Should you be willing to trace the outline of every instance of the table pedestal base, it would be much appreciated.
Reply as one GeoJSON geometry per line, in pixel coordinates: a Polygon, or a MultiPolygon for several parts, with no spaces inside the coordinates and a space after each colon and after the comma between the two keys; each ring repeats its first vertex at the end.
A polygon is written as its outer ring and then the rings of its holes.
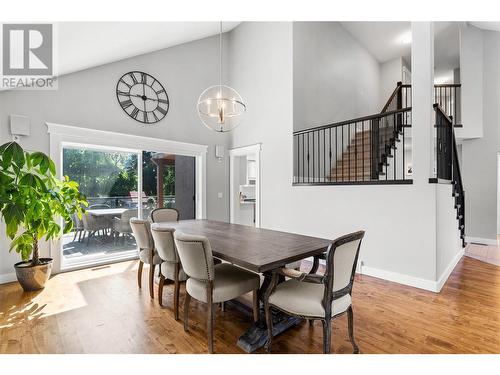
{"type": "MultiPolygon", "coordinates": [[[[267,326],[265,322],[265,314],[262,307],[260,310],[260,318],[257,323],[253,323],[251,327],[238,339],[237,346],[246,352],[251,353],[261,348],[266,344],[268,337],[267,326]]],[[[274,337],[294,326],[299,324],[304,321],[302,318],[294,317],[272,308],[273,322],[273,337],[274,337]]],[[[250,317],[252,316],[252,311],[250,307],[236,300],[227,302],[250,317]]]]}

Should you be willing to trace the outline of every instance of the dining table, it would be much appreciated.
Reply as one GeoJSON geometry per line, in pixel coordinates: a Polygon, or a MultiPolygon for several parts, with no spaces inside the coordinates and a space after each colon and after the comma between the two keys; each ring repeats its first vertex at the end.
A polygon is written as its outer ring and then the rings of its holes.
{"type": "MultiPolygon", "coordinates": [[[[203,219],[204,220],[183,220],[175,222],[161,223],[157,225],[174,229],[181,232],[208,237],[214,257],[262,275],[263,281],[259,289],[259,297],[262,304],[265,293],[271,282],[273,270],[284,267],[288,264],[314,256],[313,273],[317,270],[319,257],[327,250],[332,241],[328,239],[320,238],[268,229],[203,219]]],[[[261,309],[259,321],[251,326],[238,340],[237,345],[246,352],[253,352],[266,344],[268,336],[263,309],[261,309]]],[[[273,337],[300,323],[302,319],[276,311],[274,312],[273,337]]],[[[231,301],[241,310],[250,312],[250,308],[237,301],[231,301]]]]}

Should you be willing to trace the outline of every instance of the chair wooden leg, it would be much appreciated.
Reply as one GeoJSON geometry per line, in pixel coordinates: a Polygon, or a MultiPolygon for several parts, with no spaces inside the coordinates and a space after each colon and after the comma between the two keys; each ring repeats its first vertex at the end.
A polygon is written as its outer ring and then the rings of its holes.
{"type": "Polygon", "coordinates": [[[353,353],[355,354],[359,354],[359,348],[356,343],[354,337],[354,330],[353,311],[352,306],[350,306],[347,311],[348,319],[348,326],[349,338],[351,342],[353,349],[353,353]]]}
{"type": "Polygon", "coordinates": [[[258,322],[259,318],[259,306],[258,291],[256,288],[253,292],[253,319],[255,323],[258,322]]]}
{"type": "Polygon", "coordinates": [[[160,277],[158,289],[158,302],[160,306],[163,306],[162,299],[164,283],[165,283],[165,278],[163,274],[161,274],[160,277]]]}
{"type": "Polygon", "coordinates": [[[273,337],[273,328],[272,315],[269,304],[267,300],[264,301],[264,306],[266,322],[267,327],[268,339],[265,345],[265,348],[267,352],[271,352],[271,349],[273,337]]]}
{"type": "Polygon", "coordinates": [[[184,314],[183,318],[184,322],[184,330],[187,331],[188,331],[188,319],[189,307],[191,299],[191,297],[188,293],[187,290],[185,294],[184,305],[184,314]]]}
{"type": "MultiPolygon", "coordinates": [[[[179,320],[179,299],[180,285],[178,272],[175,273],[174,288],[174,316],[175,320],[179,320]]],[[[178,266],[177,264],[176,269],[178,266]]]]}
{"type": "Polygon", "coordinates": [[[138,287],[141,288],[142,286],[142,279],[143,263],[142,261],[139,261],[138,270],[138,287]]]}
{"type": "Polygon", "coordinates": [[[331,319],[327,319],[322,321],[323,325],[323,353],[325,354],[329,354],[330,352],[331,338],[331,319]]]}
{"type": "Polygon", "coordinates": [[[150,264],[149,277],[149,288],[150,296],[153,300],[154,298],[154,274],[155,266],[154,264],[150,264]]]}
{"type": "Polygon", "coordinates": [[[214,317],[214,311],[215,307],[213,303],[213,286],[211,281],[208,281],[206,286],[207,300],[207,333],[208,351],[211,355],[214,351],[213,339],[214,317]]]}

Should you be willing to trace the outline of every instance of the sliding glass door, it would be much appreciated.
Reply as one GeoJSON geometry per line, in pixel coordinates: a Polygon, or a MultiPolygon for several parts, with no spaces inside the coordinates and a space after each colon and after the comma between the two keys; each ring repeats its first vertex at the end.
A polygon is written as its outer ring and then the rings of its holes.
{"type": "Polygon", "coordinates": [[[79,183],[80,190],[87,198],[89,204],[85,214],[81,219],[73,216],[74,230],[64,236],[62,246],[63,266],[77,265],[83,263],[92,263],[115,258],[132,257],[137,255],[136,245],[129,222],[131,217],[139,217],[138,176],[138,162],[141,156],[136,152],[127,151],[118,149],[97,149],[90,146],[65,146],[63,150],[63,175],[67,175],[71,179],[79,183]]]}
{"type": "Polygon", "coordinates": [[[131,217],[148,218],[152,210],[159,207],[177,208],[181,220],[194,219],[196,215],[195,173],[196,157],[159,153],[152,151],[132,150],[88,145],[64,144],[62,151],[62,170],[64,175],[79,183],[80,190],[87,198],[89,205],[83,218],[73,217],[74,231],[63,236],[61,269],[90,265],[136,257],[137,250],[130,224],[131,217]]]}
{"type": "Polygon", "coordinates": [[[161,153],[157,153],[150,151],[143,151],[142,155],[143,161],[143,196],[148,202],[148,208],[153,206],[157,208],[159,207],[174,208],[179,211],[180,220],[195,219],[196,215],[195,171],[196,157],[161,153]]]}

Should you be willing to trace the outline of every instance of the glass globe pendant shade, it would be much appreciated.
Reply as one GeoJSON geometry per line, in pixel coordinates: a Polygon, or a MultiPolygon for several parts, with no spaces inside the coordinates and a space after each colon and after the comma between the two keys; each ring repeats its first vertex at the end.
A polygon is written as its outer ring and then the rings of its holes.
{"type": "Polygon", "coordinates": [[[197,107],[199,116],[204,125],[210,129],[219,132],[227,132],[233,130],[239,125],[246,110],[246,107],[241,97],[236,90],[228,86],[222,85],[214,85],[203,91],[198,100],[197,107]]]}

